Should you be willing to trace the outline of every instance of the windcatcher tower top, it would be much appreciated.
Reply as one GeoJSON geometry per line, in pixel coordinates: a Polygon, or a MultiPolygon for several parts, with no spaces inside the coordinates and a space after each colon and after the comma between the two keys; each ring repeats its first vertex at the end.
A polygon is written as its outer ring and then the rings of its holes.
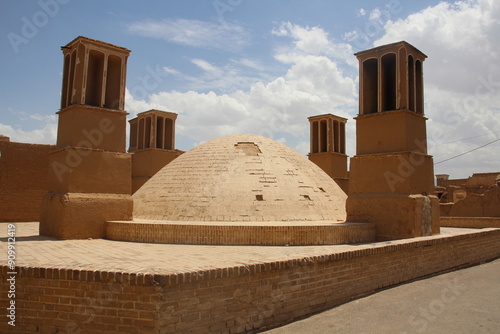
{"type": "Polygon", "coordinates": [[[427,57],[426,55],[405,41],[404,41],[381,46],[354,54],[359,59],[360,69],[359,115],[395,110],[408,110],[413,111],[420,115],[424,115],[423,102],[423,70],[422,63],[427,57]]]}
{"type": "Polygon", "coordinates": [[[124,109],[127,59],[130,53],[128,49],[85,37],[79,36],[62,48],[64,61],[61,101],[61,109],[59,113],[57,148],[64,148],[69,146],[78,147],[90,140],[92,149],[102,149],[106,151],[126,152],[126,113],[124,109]],[[97,135],[96,131],[107,132],[107,136],[97,135]]]}
{"type": "Polygon", "coordinates": [[[124,102],[127,59],[130,53],[128,49],[100,41],[81,36],[79,36],[62,48],[64,59],[64,63],[61,104],[61,110],[72,105],[83,105],[120,110],[124,110],[124,102]]]}

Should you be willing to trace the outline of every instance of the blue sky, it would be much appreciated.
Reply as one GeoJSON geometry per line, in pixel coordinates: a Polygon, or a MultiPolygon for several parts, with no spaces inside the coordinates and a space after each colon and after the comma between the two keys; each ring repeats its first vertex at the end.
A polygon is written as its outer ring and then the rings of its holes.
{"type": "Polygon", "coordinates": [[[355,152],[355,117],[357,113],[358,68],[354,52],[405,39],[430,56],[424,64],[426,109],[429,150],[436,163],[474,149],[469,154],[435,165],[435,173],[447,173],[454,177],[466,177],[475,172],[499,171],[500,123],[499,109],[500,103],[500,3],[493,0],[448,1],[412,0],[365,1],[221,0],[195,1],[42,0],[36,1],[1,0],[0,5],[0,134],[10,136],[12,141],[55,144],[61,83],[62,57],[60,47],[80,35],[109,42],[132,50],[128,63],[126,108],[131,119],[139,112],[154,108],[178,112],[177,148],[187,150],[205,141],[227,134],[244,132],[261,134],[282,142],[304,154],[309,152],[309,126],[306,117],[326,113],[333,113],[348,118],[347,137],[347,153],[352,156],[355,152]]]}

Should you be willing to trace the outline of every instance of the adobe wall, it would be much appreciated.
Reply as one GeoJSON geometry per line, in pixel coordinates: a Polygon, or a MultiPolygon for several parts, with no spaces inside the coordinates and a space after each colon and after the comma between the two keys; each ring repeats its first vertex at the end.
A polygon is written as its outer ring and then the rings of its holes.
{"type": "Polygon", "coordinates": [[[46,145],[30,144],[11,142],[3,139],[0,143],[0,221],[39,221],[40,215],[42,196],[47,192],[48,186],[49,160],[49,152],[55,150],[55,145],[46,145]]]}
{"type": "Polygon", "coordinates": [[[451,208],[449,212],[449,216],[464,217],[500,217],[500,188],[491,188],[483,194],[470,194],[464,199],[455,203],[451,208]]]}
{"type": "Polygon", "coordinates": [[[179,150],[163,150],[152,148],[154,149],[145,149],[136,151],[131,153],[132,159],[132,195],[149,180],[153,176],[160,170],[184,152],[179,150]]]}
{"type": "Polygon", "coordinates": [[[445,187],[452,186],[465,186],[466,183],[468,179],[450,179],[448,180],[441,180],[438,185],[441,186],[445,187]]]}
{"type": "Polygon", "coordinates": [[[497,177],[500,175],[500,173],[494,172],[492,173],[475,173],[470,177],[467,179],[466,183],[466,187],[469,188],[477,188],[484,187],[488,188],[492,185],[496,184],[497,177]]]}
{"type": "MultiPolygon", "coordinates": [[[[16,328],[8,327],[13,332],[21,333],[46,332],[69,332],[90,333],[102,331],[126,333],[184,333],[240,333],[259,330],[284,324],[303,316],[322,311],[383,288],[429,275],[494,259],[500,257],[500,229],[488,229],[466,234],[445,237],[398,241],[388,244],[373,244],[358,250],[320,256],[244,266],[165,275],[148,275],[49,268],[18,268],[16,283],[16,328]]],[[[4,278],[9,270],[3,265],[0,272],[4,278]]],[[[0,331],[6,330],[7,322],[0,322],[0,331]]],[[[0,308],[5,309],[5,299],[0,302],[0,308]]]]}

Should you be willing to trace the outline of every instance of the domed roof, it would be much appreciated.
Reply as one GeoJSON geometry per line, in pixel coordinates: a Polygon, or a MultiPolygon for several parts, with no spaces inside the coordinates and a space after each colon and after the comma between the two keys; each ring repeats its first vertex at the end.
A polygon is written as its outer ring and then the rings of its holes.
{"type": "Polygon", "coordinates": [[[258,135],[239,134],[222,137],[203,144],[183,154],[162,169],[147,182],[133,195],[134,203],[134,218],[174,221],[248,222],[299,221],[345,221],[346,216],[345,205],[347,196],[332,179],[317,166],[299,153],[276,141],[258,135]]]}

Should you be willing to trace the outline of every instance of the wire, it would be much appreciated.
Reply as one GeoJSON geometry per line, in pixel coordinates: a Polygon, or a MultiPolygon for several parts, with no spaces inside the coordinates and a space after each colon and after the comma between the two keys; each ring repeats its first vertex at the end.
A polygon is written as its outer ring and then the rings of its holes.
{"type": "Polygon", "coordinates": [[[472,152],[489,145],[494,143],[498,141],[500,141],[500,138],[499,138],[495,140],[478,147],[468,151],[452,157],[435,163],[434,165],[435,165],[451,160],[464,155],[472,152]]]}
{"type": "Polygon", "coordinates": [[[470,139],[486,136],[493,134],[500,133],[500,131],[495,131],[497,132],[492,132],[484,134],[471,137],[469,137],[461,139],[454,141],[442,143],[437,144],[433,145],[434,147],[447,144],[459,142],[464,141],[470,139]]]}

